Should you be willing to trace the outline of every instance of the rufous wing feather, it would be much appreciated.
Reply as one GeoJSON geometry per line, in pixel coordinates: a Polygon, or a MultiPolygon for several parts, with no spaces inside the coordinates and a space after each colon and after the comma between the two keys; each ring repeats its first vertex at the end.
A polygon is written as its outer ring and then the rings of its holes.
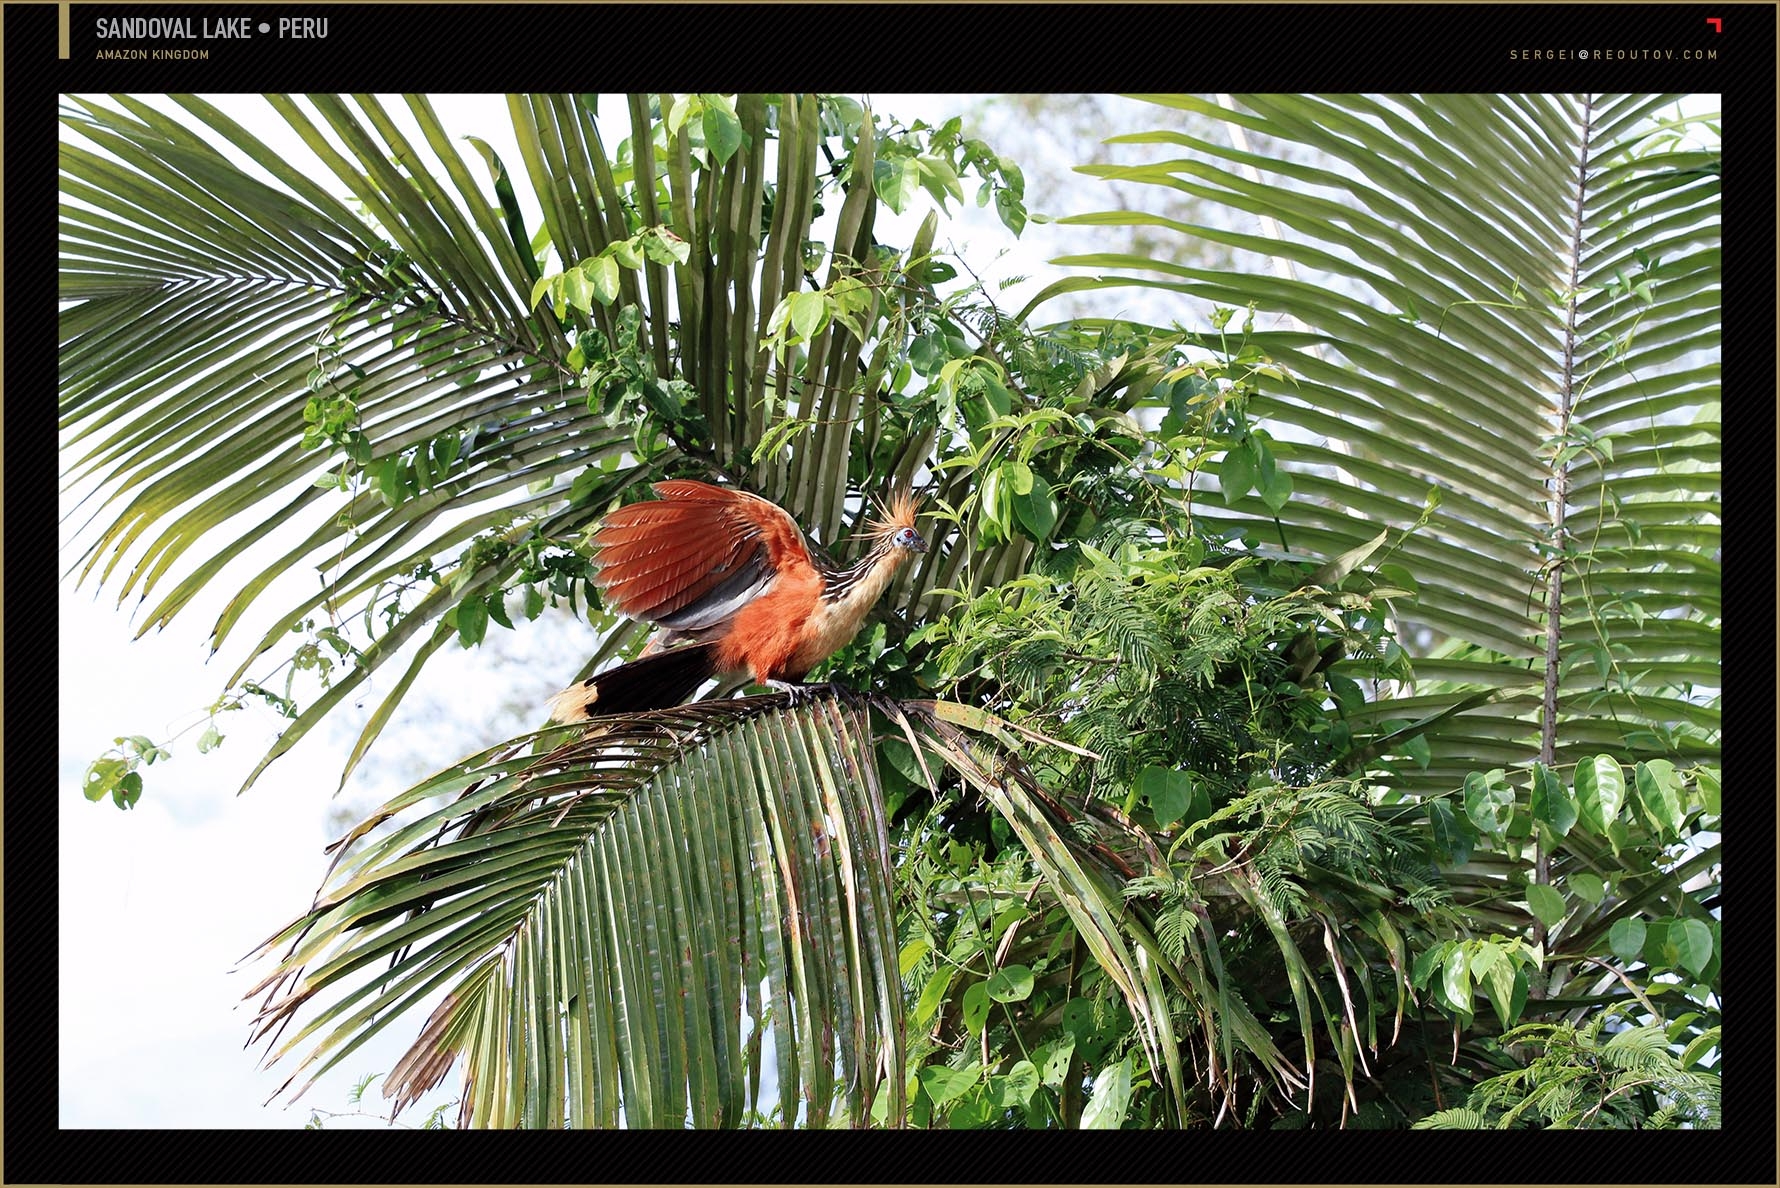
{"type": "Polygon", "coordinates": [[[814,566],[800,532],[786,513],[768,501],[740,491],[687,480],[670,480],[654,485],[661,500],[627,505],[608,514],[594,535],[596,580],[612,607],[626,616],[680,630],[696,630],[724,621],[765,591],[780,573],[814,566]]]}

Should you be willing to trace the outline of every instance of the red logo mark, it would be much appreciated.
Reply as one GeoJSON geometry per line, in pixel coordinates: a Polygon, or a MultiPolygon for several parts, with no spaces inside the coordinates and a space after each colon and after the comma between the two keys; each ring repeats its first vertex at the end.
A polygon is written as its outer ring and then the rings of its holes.
{"type": "Polygon", "coordinates": [[[1706,18],[1707,23],[1713,25],[1715,33],[1722,33],[1722,18],[1706,18]]]}

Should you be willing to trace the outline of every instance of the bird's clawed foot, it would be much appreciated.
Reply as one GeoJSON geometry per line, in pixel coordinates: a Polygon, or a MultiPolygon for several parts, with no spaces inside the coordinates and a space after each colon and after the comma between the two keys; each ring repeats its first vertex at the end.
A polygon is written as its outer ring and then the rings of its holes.
{"type": "Polygon", "coordinates": [[[765,685],[770,688],[787,694],[794,706],[808,703],[825,694],[835,697],[848,691],[842,685],[834,681],[813,684],[809,683],[775,680],[766,680],[765,685]]]}

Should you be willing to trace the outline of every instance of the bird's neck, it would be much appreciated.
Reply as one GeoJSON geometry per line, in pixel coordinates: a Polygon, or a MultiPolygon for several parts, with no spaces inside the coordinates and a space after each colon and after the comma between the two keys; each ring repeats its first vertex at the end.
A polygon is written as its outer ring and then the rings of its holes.
{"type": "Polygon", "coordinates": [[[823,570],[824,585],[821,598],[829,606],[868,609],[881,596],[907,552],[886,543],[880,545],[848,569],[823,570]]]}

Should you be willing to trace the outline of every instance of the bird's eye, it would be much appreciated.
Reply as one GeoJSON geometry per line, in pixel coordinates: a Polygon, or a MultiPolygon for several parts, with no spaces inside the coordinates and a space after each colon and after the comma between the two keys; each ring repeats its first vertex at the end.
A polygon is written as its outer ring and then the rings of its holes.
{"type": "Polygon", "coordinates": [[[916,535],[912,529],[904,528],[897,533],[896,539],[896,543],[906,546],[912,542],[916,535]]]}

